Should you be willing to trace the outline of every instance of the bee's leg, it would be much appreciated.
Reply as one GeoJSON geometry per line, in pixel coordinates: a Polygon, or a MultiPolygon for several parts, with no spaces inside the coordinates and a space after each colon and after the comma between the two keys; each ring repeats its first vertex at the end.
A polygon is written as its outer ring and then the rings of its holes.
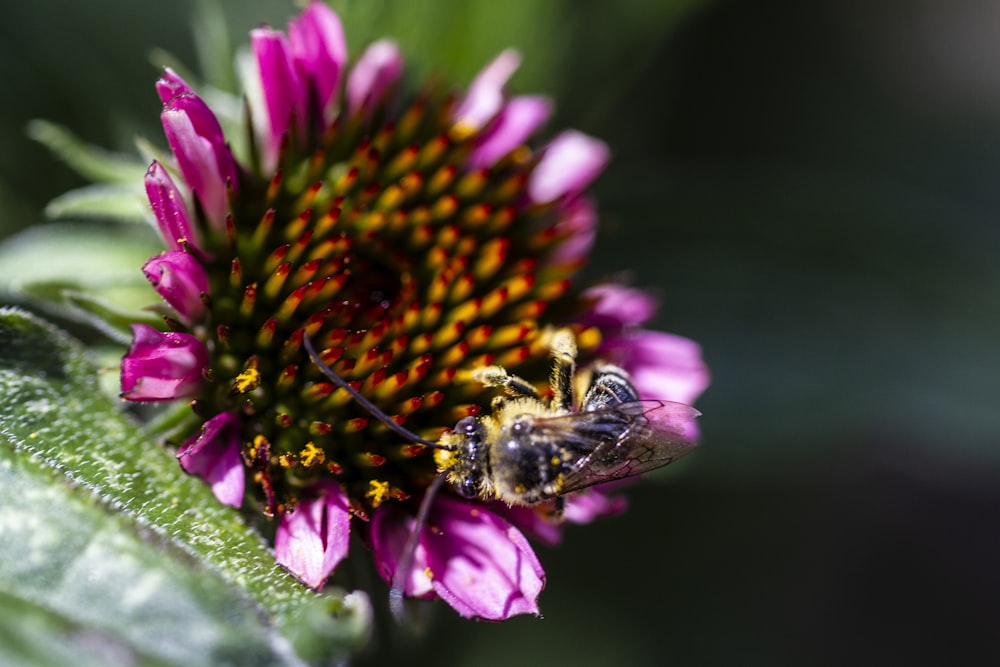
{"type": "Polygon", "coordinates": [[[536,389],[524,379],[509,373],[501,366],[487,366],[473,370],[473,378],[487,387],[502,387],[510,396],[536,399],[540,398],[536,389]]]}
{"type": "Polygon", "coordinates": [[[554,359],[553,369],[550,382],[553,393],[552,405],[567,412],[572,411],[575,403],[573,385],[576,361],[578,350],[573,333],[568,329],[560,329],[553,333],[550,346],[551,354],[554,359]]]}

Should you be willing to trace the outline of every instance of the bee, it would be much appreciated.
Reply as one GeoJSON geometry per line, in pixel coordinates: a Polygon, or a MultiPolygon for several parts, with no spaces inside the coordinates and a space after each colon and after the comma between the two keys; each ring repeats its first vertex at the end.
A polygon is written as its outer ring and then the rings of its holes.
{"type": "Polygon", "coordinates": [[[700,413],[690,406],[662,400],[641,400],[626,371],[616,366],[600,362],[579,376],[576,371],[577,346],[571,331],[562,328],[551,335],[550,347],[554,362],[550,381],[552,397],[545,401],[531,384],[499,366],[482,367],[473,372],[473,378],[485,386],[502,388],[503,394],[493,400],[492,413],[481,417],[465,417],[443,435],[434,454],[439,470],[461,496],[523,505],[553,499],[559,512],[565,495],[599,483],[630,477],[671,463],[696,446],[689,425],[700,413]],[[575,401],[576,385],[583,385],[582,400],[575,401]]]}
{"type": "Polygon", "coordinates": [[[323,363],[306,334],[303,339],[307,352],[320,371],[387,427],[406,439],[432,448],[439,473],[426,492],[417,515],[417,527],[405,546],[390,590],[390,607],[398,620],[402,617],[402,587],[435,494],[446,481],[460,496],[488,501],[499,500],[512,505],[529,505],[552,500],[554,516],[560,517],[567,494],[598,484],[631,477],[672,463],[696,446],[692,421],[701,414],[691,406],[663,400],[641,400],[625,369],[599,361],[578,374],[576,364],[578,351],[574,335],[568,328],[551,332],[549,343],[553,364],[549,398],[543,398],[532,384],[497,365],[475,369],[471,377],[486,387],[500,388],[487,415],[463,417],[435,443],[420,437],[395,422],[323,363]]]}

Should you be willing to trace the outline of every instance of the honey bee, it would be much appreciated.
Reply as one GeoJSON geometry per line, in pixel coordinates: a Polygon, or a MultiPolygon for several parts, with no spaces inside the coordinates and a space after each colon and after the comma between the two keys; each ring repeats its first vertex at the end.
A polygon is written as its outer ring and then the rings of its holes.
{"type": "Polygon", "coordinates": [[[565,495],[599,483],[630,477],[671,463],[696,446],[689,425],[700,413],[690,406],[662,400],[641,400],[626,371],[614,365],[599,363],[581,375],[576,374],[577,347],[571,331],[562,328],[551,335],[550,349],[554,360],[551,383],[552,398],[543,401],[533,385],[495,365],[474,370],[472,377],[485,386],[501,388],[504,393],[493,400],[491,415],[464,418],[443,435],[434,454],[438,467],[458,494],[469,498],[498,499],[509,504],[531,504],[552,498],[560,510],[565,495]],[[578,404],[575,398],[575,384],[586,387],[578,404]]]}
{"type": "Polygon", "coordinates": [[[484,366],[472,372],[472,378],[486,387],[498,387],[502,392],[493,399],[491,414],[463,417],[435,443],[420,437],[395,422],[322,362],[307,335],[303,337],[306,350],[320,371],[336,385],[346,390],[359,404],[400,436],[433,449],[439,475],[427,490],[417,516],[417,527],[407,543],[392,582],[389,604],[398,620],[402,615],[402,584],[412,564],[420,530],[425,525],[433,497],[445,481],[462,497],[527,506],[552,499],[556,518],[561,515],[566,495],[590,486],[630,477],[670,464],[695,447],[692,421],[701,414],[691,406],[663,400],[641,400],[626,371],[614,365],[598,362],[579,374],[576,369],[577,345],[570,329],[560,329],[550,333],[549,348],[554,361],[550,382],[551,398],[543,398],[532,384],[499,366],[484,366]]]}

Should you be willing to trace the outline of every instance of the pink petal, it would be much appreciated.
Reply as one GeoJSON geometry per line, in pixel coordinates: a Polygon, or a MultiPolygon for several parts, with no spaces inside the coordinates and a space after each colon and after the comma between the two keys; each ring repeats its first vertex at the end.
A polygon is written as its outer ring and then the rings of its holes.
{"type": "Polygon", "coordinates": [[[593,202],[587,197],[580,197],[567,203],[561,213],[555,228],[558,235],[565,238],[546,262],[550,264],[573,264],[582,263],[588,256],[596,237],[598,218],[593,202]]]}
{"type": "Polygon", "coordinates": [[[658,309],[658,300],[648,292],[618,284],[606,283],[589,288],[582,293],[585,300],[594,300],[586,319],[588,323],[609,330],[627,328],[642,324],[651,319],[658,309]]]}
{"type": "Polygon", "coordinates": [[[350,540],[350,515],[346,498],[339,486],[331,481],[317,485],[319,492],[317,496],[301,500],[293,511],[282,514],[275,538],[275,557],[277,562],[285,567],[304,583],[315,589],[321,588],[328,577],[348,553],[350,540]]]}
{"type": "Polygon", "coordinates": [[[161,332],[145,324],[133,324],[133,342],[122,361],[121,372],[122,397],[127,400],[140,401],[170,400],[194,395],[201,389],[202,373],[208,362],[207,351],[201,341],[188,334],[173,332],[161,332]]]}
{"type": "Polygon", "coordinates": [[[516,70],[520,64],[520,55],[516,51],[509,49],[502,52],[477,75],[470,85],[466,97],[456,110],[453,116],[454,125],[464,133],[477,132],[486,126],[493,117],[497,115],[504,103],[503,87],[516,70]]]}
{"type": "Polygon", "coordinates": [[[161,234],[167,247],[172,250],[182,250],[182,240],[187,242],[197,247],[189,211],[182,195],[165,169],[159,163],[154,161],[149,168],[145,177],[145,188],[161,234]]]}
{"type": "Polygon", "coordinates": [[[142,269],[144,274],[158,292],[177,313],[185,324],[189,325],[200,319],[204,313],[204,303],[201,296],[209,291],[208,279],[204,269],[194,256],[182,251],[171,251],[163,253],[148,260],[142,269]]]}
{"type": "Polygon", "coordinates": [[[189,85],[178,75],[171,68],[165,68],[161,77],[156,83],[156,90],[163,104],[169,103],[172,99],[178,95],[193,92],[189,85]]]}
{"type": "Polygon", "coordinates": [[[284,34],[269,28],[261,28],[251,31],[251,41],[258,68],[268,119],[268,131],[263,142],[263,154],[264,168],[269,171],[275,168],[282,142],[293,126],[300,135],[307,130],[306,121],[308,90],[292,60],[289,46],[284,34]]]}
{"type": "MultiPolygon", "coordinates": [[[[412,531],[416,529],[415,516],[406,514],[395,504],[382,504],[374,513],[370,525],[370,543],[377,569],[384,579],[391,583],[393,576],[397,569],[407,540],[412,531]]],[[[403,586],[403,593],[408,597],[426,597],[433,594],[432,582],[428,575],[426,549],[418,542],[410,573],[403,586]]]]}
{"type": "Polygon", "coordinates": [[[226,144],[218,120],[207,106],[198,96],[185,93],[172,98],[160,115],[168,141],[189,187],[201,201],[205,214],[217,229],[223,228],[228,210],[228,185],[237,186],[235,162],[226,144]]]}
{"type": "Polygon", "coordinates": [[[530,545],[522,533],[509,523],[480,505],[442,496],[436,500],[430,519],[432,528],[424,528],[421,540],[427,551],[427,562],[435,592],[464,617],[498,621],[523,613],[539,614],[537,598],[545,584],[544,572],[530,545]]]}
{"type": "Polygon", "coordinates": [[[295,63],[309,81],[325,121],[332,120],[340,78],[347,56],[347,47],[342,26],[337,14],[324,2],[312,1],[302,13],[289,24],[289,43],[295,63]]]}
{"type": "Polygon", "coordinates": [[[346,89],[348,111],[353,114],[365,108],[369,116],[381,102],[387,91],[398,79],[402,73],[403,61],[398,47],[394,42],[387,40],[379,40],[369,45],[355,64],[348,78],[346,89]]]}
{"type": "Polygon", "coordinates": [[[551,505],[542,508],[538,504],[529,506],[523,505],[515,505],[509,506],[504,503],[497,502],[490,505],[491,511],[503,517],[535,539],[549,546],[555,546],[561,542],[563,524],[546,516],[546,511],[551,509],[551,505]]]}
{"type": "Polygon", "coordinates": [[[245,488],[245,476],[243,462],[240,451],[240,420],[236,415],[229,413],[221,413],[204,423],[199,434],[186,442],[179,450],[177,456],[182,467],[186,472],[199,476],[211,485],[213,493],[220,502],[237,508],[242,505],[245,488]]]}
{"type": "Polygon", "coordinates": [[[642,398],[662,399],[691,405],[708,386],[710,379],[709,372],[702,359],[700,346],[692,340],[679,336],[650,330],[639,330],[618,336],[607,338],[597,352],[623,367],[631,376],[632,382],[642,398]]]}
{"type": "Polygon", "coordinates": [[[606,487],[617,485],[612,483],[594,487],[570,494],[565,498],[564,519],[570,523],[581,524],[589,523],[598,518],[620,514],[627,508],[627,499],[621,495],[611,495],[606,487]]]}
{"type": "Polygon", "coordinates": [[[565,196],[571,198],[581,193],[603,170],[610,159],[610,151],[605,143],[575,130],[561,132],[544,151],[541,160],[530,176],[527,187],[529,199],[537,203],[547,203],[565,196]]]}
{"type": "Polygon", "coordinates": [[[477,145],[468,159],[468,164],[472,169],[488,167],[522,144],[548,119],[552,112],[552,102],[545,96],[519,96],[511,99],[502,107],[493,123],[483,136],[477,140],[477,145]]]}

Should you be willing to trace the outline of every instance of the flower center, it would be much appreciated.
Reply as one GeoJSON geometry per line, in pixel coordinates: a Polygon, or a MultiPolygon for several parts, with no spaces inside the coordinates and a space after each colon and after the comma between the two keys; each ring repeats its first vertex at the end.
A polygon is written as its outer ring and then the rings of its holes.
{"type": "Polygon", "coordinates": [[[498,363],[546,386],[545,347],[539,340],[543,316],[564,294],[577,267],[548,259],[561,242],[555,206],[525,203],[524,187],[533,164],[532,151],[522,146],[488,169],[468,170],[462,166],[478,135],[449,136],[452,104],[445,96],[424,95],[392,122],[355,115],[337,121],[324,133],[320,149],[305,156],[285,147],[278,173],[268,180],[243,173],[225,232],[202,228],[212,297],[203,325],[195,328],[213,354],[205,391],[193,406],[203,417],[231,410],[243,415],[244,458],[263,492],[265,513],[276,514],[294,505],[297,491],[333,474],[361,514],[389,499],[404,499],[426,487],[436,472],[431,456],[421,446],[404,442],[323,378],[302,349],[303,332],[307,332],[326,363],[394,420],[432,441],[459,419],[488,406],[490,397],[466,376],[473,367],[498,363]]]}

